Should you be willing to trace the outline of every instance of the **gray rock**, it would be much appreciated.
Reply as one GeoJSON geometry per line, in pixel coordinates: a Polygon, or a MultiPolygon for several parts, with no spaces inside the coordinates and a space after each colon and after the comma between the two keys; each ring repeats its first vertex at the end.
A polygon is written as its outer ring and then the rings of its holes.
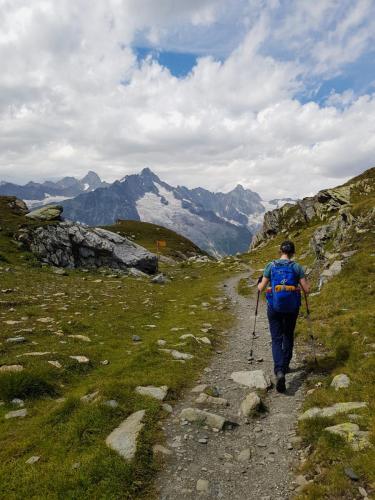
{"type": "Polygon", "coordinates": [[[63,211],[63,207],[56,205],[49,206],[43,207],[26,214],[28,218],[39,221],[52,221],[61,219],[61,215],[63,211]]]}
{"type": "Polygon", "coordinates": [[[203,423],[207,425],[212,428],[219,429],[219,430],[223,429],[226,419],[220,415],[215,414],[207,412],[202,410],[191,408],[186,408],[181,411],[180,416],[181,420],[185,420],[189,422],[198,422],[203,423]]]}
{"type": "Polygon", "coordinates": [[[133,342],[140,342],[142,340],[140,336],[136,335],[133,335],[132,338],[133,342]]]}
{"type": "Polygon", "coordinates": [[[81,267],[88,268],[107,267],[124,270],[134,268],[149,273],[154,273],[157,268],[157,260],[156,256],[128,239],[117,234],[100,228],[91,228],[72,222],[66,221],[57,224],[23,228],[17,233],[16,238],[29,248],[41,261],[54,266],[65,268],[72,268],[81,267]]]}
{"type": "Polygon", "coordinates": [[[228,406],[229,404],[228,400],[220,397],[213,397],[205,393],[201,393],[195,401],[198,404],[210,404],[218,406],[228,406]]]}
{"type": "Polygon", "coordinates": [[[254,392],[250,393],[249,393],[241,403],[240,408],[240,412],[243,416],[247,417],[253,414],[259,408],[261,404],[261,400],[259,396],[254,392]]]}
{"type": "Polygon", "coordinates": [[[162,401],[166,398],[168,391],[168,387],[166,386],[154,387],[156,386],[137,386],[135,390],[138,394],[151,397],[158,400],[162,401]]]}
{"type": "Polygon", "coordinates": [[[17,410],[11,411],[5,414],[5,419],[20,418],[24,418],[27,414],[27,409],[19,409],[21,410],[17,410]]]}
{"type": "Polygon", "coordinates": [[[196,386],[190,391],[193,393],[201,393],[205,391],[208,386],[207,384],[201,384],[196,386]]]}
{"type": "Polygon", "coordinates": [[[151,279],[151,282],[155,284],[166,284],[168,281],[166,277],[162,274],[159,274],[157,275],[151,279]]]}
{"type": "Polygon", "coordinates": [[[25,463],[30,465],[34,464],[40,460],[40,456],[31,456],[25,463]]]}
{"type": "Polygon", "coordinates": [[[104,402],[104,406],[105,405],[111,408],[116,408],[120,405],[119,404],[116,400],[108,400],[104,402]]]}
{"type": "Polygon", "coordinates": [[[194,356],[188,353],[184,353],[173,349],[159,349],[162,351],[171,354],[172,357],[177,360],[189,360],[193,358],[194,356]]]}
{"type": "Polygon", "coordinates": [[[82,363],[83,364],[89,363],[90,359],[85,356],[77,355],[73,355],[75,356],[69,356],[69,358],[70,358],[77,361],[78,363],[82,363]]]}
{"type": "Polygon", "coordinates": [[[196,491],[200,493],[204,493],[207,494],[210,492],[210,488],[209,481],[207,480],[202,479],[198,479],[196,485],[196,491]]]}
{"type": "Polygon", "coordinates": [[[231,375],[231,379],[237,383],[254,389],[261,389],[265,390],[271,387],[271,381],[269,377],[265,374],[263,370],[256,370],[252,371],[247,371],[233,372],[231,375]]]}
{"type": "Polygon", "coordinates": [[[24,370],[24,367],[21,365],[2,365],[4,366],[0,366],[0,373],[13,372],[19,372],[24,370]]]}
{"type": "Polygon", "coordinates": [[[145,415],[145,410],[141,410],[132,414],[110,433],[106,439],[106,443],[108,447],[115,451],[126,460],[130,461],[133,459],[136,452],[138,436],[144,425],[142,421],[145,415]]]}
{"type": "Polygon", "coordinates": [[[6,339],[6,343],[8,343],[17,344],[26,342],[26,338],[22,336],[18,336],[16,337],[11,337],[6,339]]]}
{"type": "Polygon", "coordinates": [[[337,403],[329,407],[320,408],[316,407],[311,408],[298,417],[299,420],[303,420],[318,417],[331,417],[343,413],[347,413],[357,409],[365,408],[369,405],[365,402],[345,402],[343,403],[337,403]]]}
{"type": "Polygon", "coordinates": [[[349,387],[350,383],[350,378],[345,374],[337,374],[333,379],[331,383],[331,387],[336,388],[334,389],[338,390],[342,388],[346,388],[349,387]]]}
{"type": "Polygon", "coordinates": [[[80,400],[85,403],[89,403],[94,401],[98,399],[99,391],[94,391],[94,392],[87,394],[86,395],[81,397],[80,400]]]}
{"type": "Polygon", "coordinates": [[[247,448],[243,450],[238,454],[237,459],[239,462],[243,462],[244,463],[249,461],[251,457],[251,452],[250,448],[247,448]]]}

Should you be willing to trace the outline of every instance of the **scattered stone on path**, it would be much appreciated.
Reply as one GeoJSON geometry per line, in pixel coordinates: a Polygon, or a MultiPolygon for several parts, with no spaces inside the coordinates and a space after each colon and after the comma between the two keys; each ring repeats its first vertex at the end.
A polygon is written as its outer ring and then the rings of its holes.
{"type": "Polygon", "coordinates": [[[204,344],[209,345],[211,345],[211,340],[207,337],[198,337],[197,340],[204,344]]]}
{"type": "Polygon", "coordinates": [[[205,391],[207,389],[208,385],[206,384],[201,384],[196,386],[190,391],[193,393],[201,393],[205,391]]]}
{"type": "Polygon", "coordinates": [[[346,422],[344,423],[328,427],[326,427],[324,431],[341,436],[351,447],[355,451],[360,451],[371,446],[369,438],[370,433],[367,431],[361,431],[358,425],[350,422],[346,422]]]}
{"type": "Polygon", "coordinates": [[[250,448],[247,448],[243,450],[238,454],[237,459],[240,462],[245,463],[249,461],[251,457],[251,452],[250,448]]]}
{"type": "Polygon", "coordinates": [[[23,409],[11,411],[5,414],[5,419],[20,418],[24,418],[27,414],[27,409],[23,408],[23,409]]]}
{"type": "Polygon", "coordinates": [[[229,404],[228,400],[220,397],[213,397],[205,393],[201,393],[195,401],[195,403],[200,404],[212,404],[218,406],[228,406],[229,404]]]}
{"type": "Polygon", "coordinates": [[[337,374],[333,379],[331,383],[331,387],[336,388],[334,389],[338,390],[342,388],[346,388],[349,387],[350,383],[351,382],[349,377],[345,374],[337,374]]]}
{"type": "Polygon", "coordinates": [[[140,410],[130,415],[127,419],[126,419],[115,429],[108,435],[105,441],[108,447],[115,451],[126,460],[130,461],[133,459],[136,452],[138,436],[144,425],[142,421],[145,415],[145,410],[140,410]]]}
{"type": "Polygon", "coordinates": [[[202,479],[198,479],[196,485],[196,491],[200,493],[206,493],[208,494],[210,490],[209,483],[209,481],[207,480],[202,479]]]}
{"type": "Polygon", "coordinates": [[[39,461],[41,457],[39,456],[32,456],[24,463],[28,464],[32,464],[30,465],[34,464],[39,461]]]}
{"type": "Polygon", "coordinates": [[[77,355],[73,356],[69,356],[70,358],[75,360],[79,363],[84,363],[82,364],[89,363],[90,359],[85,356],[77,355]]]}
{"type": "Polygon", "coordinates": [[[166,386],[154,387],[156,386],[137,386],[135,390],[138,394],[145,396],[148,396],[158,400],[162,401],[166,398],[168,391],[169,388],[166,386]]]}
{"type": "Polygon", "coordinates": [[[4,366],[0,366],[0,373],[13,372],[19,372],[24,370],[24,367],[21,365],[2,365],[4,366]]]}
{"type": "Polygon", "coordinates": [[[263,370],[255,370],[253,371],[245,371],[233,372],[230,377],[234,381],[239,384],[255,389],[260,389],[265,390],[272,386],[270,378],[265,374],[263,370]]]}
{"type": "Polygon", "coordinates": [[[255,392],[250,392],[241,403],[240,408],[240,414],[246,417],[248,417],[258,410],[261,404],[261,400],[260,398],[255,392]]]}
{"type": "Polygon", "coordinates": [[[199,422],[204,423],[210,427],[215,428],[220,430],[223,429],[226,420],[223,416],[211,413],[197,409],[191,408],[186,408],[181,411],[180,416],[180,420],[185,420],[189,422],[199,422]]]}
{"type": "Polygon", "coordinates": [[[311,408],[298,417],[299,420],[303,420],[311,418],[320,417],[331,417],[341,413],[346,413],[358,409],[364,408],[368,407],[367,402],[345,402],[341,403],[337,403],[329,407],[320,408],[316,407],[311,408]]]}
{"type": "Polygon", "coordinates": [[[160,351],[165,352],[171,354],[172,357],[177,360],[189,360],[193,358],[194,356],[188,353],[179,352],[179,351],[172,349],[160,349],[160,351]]]}
{"type": "Polygon", "coordinates": [[[83,342],[91,342],[91,340],[88,336],[77,334],[71,334],[67,336],[74,339],[85,341],[83,342]]]}
{"type": "Polygon", "coordinates": [[[61,363],[59,361],[55,360],[49,360],[48,363],[53,366],[59,369],[63,368],[62,367],[61,363]]]}
{"type": "Polygon", "coordinates": [[[153,446],[153,451],[154,455],[156,455],[160,454],[166,456],[168,456],[172,454],[173,452],[167,448],[159,444],[157,444],[153,446]]]}

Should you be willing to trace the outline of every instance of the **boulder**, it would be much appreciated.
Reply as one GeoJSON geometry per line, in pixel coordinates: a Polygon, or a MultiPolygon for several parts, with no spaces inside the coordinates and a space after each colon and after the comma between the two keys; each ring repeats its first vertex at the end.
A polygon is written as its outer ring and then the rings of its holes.
{"type": "Polygon", "coordinates": [[[253,371],[245,371],[233,372],[231,375],[231,379],[237,383],[254,389],[260,389],[265,390],[272,386],[271,381],[269,377],[261,370],[255,370],[253,371]]]}
{"type": "Polygon", "coordinates": [[[247,417],[253,414],[259,408],[261,404],[261,400],[259,396],[254,392],[250,393],[249,393],[241,403],[240,408],[240,412],[243,416],[247,417]]]}
{"type": "Polygon", "coordinates": [[[334,389],[338,390],[342,388],[346,388],[349,387],[350,383],[351,382],[349,377],[345,374],[337,374],[333,379],[331,383],[331,387],[336,388],[334,389]]]}
{"type": "Polygon", "coordinates": [[[211,413],[197,409],[191,408],[186,408],[181,411],[180,416],[181,420],[185,420],[189,422],[200,422],[205,424],[212,428],[221,430],[224,426],[226,420],[223,416],[211,413]]]}
{"type": "Polygon", "coordinates": [[[63,207],[58,205],[53,205],[49,206],[42,207],[31,212],[25,215],[29,218],[38,221],[53,221],[61,219],[61,215],[63,211],[63,207]]]}
{"type": "Polygon", "coordinates": [[[366,431],[361,431],[358,425],[350,422],[346,422],[344,423],[328,427],[326,427],[324,431],[341,436],[351,447],[355,451],[360,451],[371,446],[369,438],[370,433],[366,431]]]}
{"type": "Polygon", "coordinates": [[[367,408],[368,405],[367,402],[344,402],[342,403],[337,403],[329,407],[320,408],[316,407],[311,408],[298,417],[299,420],[303,420],[318,417],[332,417],[338,414],[347,413],[357,409],[367,408]]]}
{"type": "Polygon", "coordinates": [[[124,270],[133,268],[148,273],[154,273],[157,269],[157,257],[142,247],[122,236],[100,228],[90,228],[80,224],[67,221],[59,223],[46,225],[39,227],[25,227],[19,230],[15,238],[20,241],[34,253],[41,261],[54,266],[65,268],[75,268],[79,267],[90,268],[107,267],[124,270]]]}
{"type": "Polygon", "coordinates": [[[156,386],[137,386],[135,390],[138,394],[151,397],[158,400],[162,401],[166,398],[168,391],[168,387],[166,386],[154,387],[156,386]]]}
{"type": "Polygon", "coordinates": [[[129,461],[133,459],[136,452],[138,436],[144,425],[142,421],[143,421],[145,414],[145,410],[141,410],[132,414],[107,436],[106,441],[107,446],[116,452],[125,459],[129,461]]]}
{"type": "Polygon", "coordinates": [[[23,200],[19,199],[14,196],[4,196],[6,197],[1,197],[6,199],[6,203],[11,210],[15,215],[26,215],[29,211],[29,210],[26,204],[23,200]]]}

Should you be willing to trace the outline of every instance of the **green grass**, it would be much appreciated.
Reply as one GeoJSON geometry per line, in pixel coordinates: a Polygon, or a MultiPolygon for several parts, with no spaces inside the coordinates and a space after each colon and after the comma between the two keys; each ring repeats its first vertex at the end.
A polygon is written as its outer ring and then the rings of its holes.
{"type": "Polygon", "coordinates": [[[165,227],[145,222],[129,220],[123,220],[111,226],[105,226],[105,229],[115,232],[130,239],[140,245],[155,253],[157,252],[156,243],[158,239],[166,242],[166,247],[161,247],[159,250],[160,255],[177,259],[184,259],[191,256],[198,255],[206,255],[206,252],[203,251],[188,239],[165,227]]]}
{"type": "MultiPolygon", "coordinates": [[[[371,448],[359,452],[353,450],[341,439],[324,432],[324,427],[348,421],[348,415],[341,415],[327,419],[318,418],[300,422],[299,431],[304,446],[311,446],[311,453],[300,471],[313,481],[298,497],[305,500],[326,499],[349,499],[358,497],[358,487],[363,486],[371,497],[375,489],[375,375],[375,304],[374,297],[375,237],[370,215],[375,206],[375,169],[371,169],[353,181],[366,179],[370,189],[364,190],[363,185],[357,185],[352,191],[350,212],[359,218],[359,224],[366,228],[366,232],[357,233],[352,229],[342,246],[341,251],[356,249],[357,253],[348,260],[342,272],[322,287],[321,294],[309,298],[314,333],[320,350],[317,367],[312,358],[306,362],[312,372],[307,383],[307,389],[315,389],[305,400],[303,410],[316,406],[321,407],[344,401],[366,401],[369,405],[368,409],[357,412],[359,429],[370,431],[371,448]],[[337,391],[330,387],[331,380],[338,373],[345,373],[351,378],[351,384],[348,388],[337,391]],[[356,484],[344,474],[344,467],[351,467],[360,478],[356,484]]],[[[296,259],[306,267],[313,267],[314,257],[309,246],[309,241],[314,231],[327,221],[314,220],[308,225],[277,236],[253,252],[241,257],[255,269],[262,269],[267,261],[278,257],[278,248],[282,240],[289,238],[294,240],[297,250],[296,259]]],[[[298,321],[296,333],[300,343],[309,341],[304,321],[298,321]]],[[[316,268],[310,275],[313,291],[317,290],[318,278],[321,270],[316,268]]],[[[253,276],[258,276],[259,270],[253,276]]]]}
{"type": "Polygon", "coordinates": [[[237,292],[241,295],[246,297],[254,294],[255,286],[251,285],[248,278],[241,278],[238,283],[237,288],[237,292]]]}
{"type": "MultiPolygon", "coordinates": [[[[93,272],[69,271],[67,276],[57,276],[46,266],[41,267],[31,254],[16,247],[10,238],[19,225],[28,223],[27,219],[9,213],[4,198],[0,198],[0,251],[7,261],[0,264],[0,344],[1,365],[23,364],[24,372],[0,374],[0,398],[4,404],[0,406],[0,497],[10,499],[81,499],[126,499],[149,498],[153,496],[152,481],[159,466],[152,453],[152,445],[163,440],[160,422],[166,415],[159,402],[136,394],[134,390],[137,385],[167,385],[170,389],[167,401],[173,404],[184,389],[194,384],[233,319],[220,282],[241,269],[241,263],[228,258],[225,265],[181,262],[169,267],[163,263],[160,268],[172,279],[165,285],[152,284],[149,279],[123,276],[114,277],[112,271],[93,272]],[[129,464],[105,446],[105,437],[130,414],[138,409],[146,409],[146,424],[140,438],[136,458],[129,464]],[[174,361],[170,355],[159,350],[157,339],[164,339],[167,347],[191,353],[195,357],[185,363],[174,361]],[[28,414],[25,418],[4,420],[5,413],[19,408],[10,402],[15,397],[24,399],[28,414]],[[182,341],[179,337],[186,333],[209,336],[212,346],[202,345],[190,340],[182,341]],[[99,399],[91,403],[81,402],[80,397],[99,390],[99,399]],[[27,342],[20,344],[6,344],[6,338],[23,335],[27,342]],[[90,359],[89,364],[78,364],[70,355],[83,355],[90,359]],[[24,463],[33,455],[41,456],[40,461],[33,465],[24,463]],[[114,398],[120,405],[116,408],[107,407],[104,402],[114,398]],[[26,356],[25,353],[37,351],[50,353],[42,356],[26,356]],[[211,323],[212,329],[207,333],[200,332],[204,323],[211,323]],[[89,343],[69,335],[83,335],[90,338],[89,343]],[[60,370],[47,362],[56,360],[63,366],[60,370]],[[132,335],[140,335],[142,342],[133,342],[132,335]],[[48,322],[38,321],[42,318],[51,318],[48,322]],[[4,289],[12,289],[9,293],[1,293],[4,289]],[[211,303],[209,307],[202,306],[203,302],[211,303]]],[[[160,236],[157,230],[149,235],[148,245],[160,236]]]]}

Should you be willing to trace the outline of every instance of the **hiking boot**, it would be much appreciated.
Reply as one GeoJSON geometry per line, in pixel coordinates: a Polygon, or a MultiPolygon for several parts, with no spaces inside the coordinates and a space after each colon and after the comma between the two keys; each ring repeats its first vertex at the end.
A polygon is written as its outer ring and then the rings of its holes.
{"type": "Polygon", "coordinates": [[[285,380],[285,376],[283,372],[279,371],[276,375],[276,390],[280,393],[285,393],[286,389],[285,380]]]}

